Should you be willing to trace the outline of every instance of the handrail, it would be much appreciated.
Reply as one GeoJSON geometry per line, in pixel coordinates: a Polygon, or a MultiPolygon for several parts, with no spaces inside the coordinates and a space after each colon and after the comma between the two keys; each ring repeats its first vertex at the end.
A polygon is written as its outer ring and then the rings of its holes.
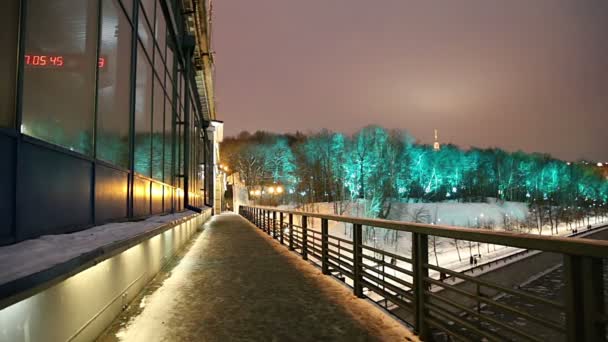
{"type": "Polygon", "coordinates": [[[516,337],[531,341],[566,337],[567,341],[594,341],[604,337],[606,329],[604,302],[604,265],[608,260],[608,241],[579,238],[552,237],[413,223],[316,213],[259,206],[255,207],[240,206],[239,213],[270,236],[322,269],[324,275],[333,276],[351,286],[356,297],[371,299],[414,327],[414,331],[425,340],[440,332],[456,337],[468,336],[465,340],[485,337],[491,340],[511,339],[516,337]],[[467,275],[466,271],[457,271],[429,264],[429,236],[511,246],[536,251],[530,254],[545,252],[561,254],[563,262],[562,278],[564,289],[561,301],[518,289],[523,279],[518,276],[511,280],[506,279],[519,272],[525,277],[533,276],[526,267],[511,270],[511,274],[497,274],[497,278],[467,275]],[[380,228],[411,233],[409,257],[394,254],[379,248],[366,245],[363,239],[364,226],[380,228]],[[352,240],[338,238],[329,233],[329,221],[352,224],[352,240]],[[531,330],[519,331],[518,323],[505,321],[492,313],[496,310],[532,323],[531,330]],[[320,227],[312,227],[310,219],[321,219],[320,227]],[[565,322],[547,320],[549,316],[565,318],[565,322]],[[448,277],[463,281],[450,284],[445,281],[448,277]],[[294,224],[294,216],[301,217],[301,225],[294,224]],[[537,326],[545,329],[546,336],[535,330],[537,326]],[[502,301],[503,298],[516,297],[514,302],[502,301]],[[529,309],[519,307],[518,301],[523,301],[529,309]],[[492,306],[490,310],[481,310],[485,306],[492,306]],[[441,287],[448,291],[433,291],[441,287]]]}
{"type": "Polygon", "coordinates": [[[608,258],[608,241],[579,238],[575,238],[532,235],[534,234],[489,231],[480,229],[416,223],[409,223],[391,220],[362,218],[342,215],[324,214],[259,206],[247,206],[251,208],[266,210],[279,213],[292,214],[314,218],[325,219],[332,221],[382,228],[454,239],[487,243],[529,249],[579,256],[587,256],[601,258],[608,258]]]}

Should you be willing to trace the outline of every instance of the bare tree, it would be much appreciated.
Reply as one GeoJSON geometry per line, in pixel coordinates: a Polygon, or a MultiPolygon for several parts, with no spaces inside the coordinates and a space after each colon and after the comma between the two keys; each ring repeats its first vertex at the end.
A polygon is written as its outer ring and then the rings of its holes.
{"type": "Polygon", "coordinates": [[[411,211],[410,217],[412,222],[417,223],[424,223],[428,224],[430,222],[431,218],[429,211],[423,206],[418,206],[414,208],[411,211]]]}

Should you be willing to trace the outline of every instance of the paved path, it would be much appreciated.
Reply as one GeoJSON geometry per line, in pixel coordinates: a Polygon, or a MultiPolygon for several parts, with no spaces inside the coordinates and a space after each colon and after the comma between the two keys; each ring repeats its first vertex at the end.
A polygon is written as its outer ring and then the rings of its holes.
{"type": "Polygon", "coordinates": [[[121,319],[116,321],[100,341],[344,341],[407,341],[416,339],[409,331],[367,301],[355,298],[350,290],[336,281],[322,275],[317,269],[266,236],[237,214],[223,214],[212,219],[182,258],[166,277],[153,282],[121,319]]]}

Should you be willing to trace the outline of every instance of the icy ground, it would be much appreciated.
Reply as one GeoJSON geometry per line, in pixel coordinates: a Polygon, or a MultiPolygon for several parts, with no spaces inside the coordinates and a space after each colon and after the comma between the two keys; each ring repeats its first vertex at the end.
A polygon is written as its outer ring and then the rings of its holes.
{"type": "Polygon", "coordinates": [[[416,341],[419,340],[399,322],[384,313],[371,303],[356,298],[350,289],[324,275],[317,269],[235,214],[223,214],[216,216],[206,224],[203,233],[196,238],[167,277],[157,278],[97,342],[132,341],[372,341],[416,341]]]}

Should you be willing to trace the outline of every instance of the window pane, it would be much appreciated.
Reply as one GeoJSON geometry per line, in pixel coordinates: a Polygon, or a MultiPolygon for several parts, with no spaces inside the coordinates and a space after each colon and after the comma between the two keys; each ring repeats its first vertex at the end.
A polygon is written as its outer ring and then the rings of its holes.
{"type": "MultiPolygon", "coordinates": [[[[183,140],[183,125],[181,124],[176,126],[178,135],[177,138],[178,139],[177,146],[177,173],[178,175],[182,175],[184,174],[183,165],[183,145],[184,147],[183,140]]],[[[184,178],[179,178],[182,179],[184,178]]]]}
{"type": "Polygon", "coordinates": [[[28,5],[27,27],[25,57],[23,121],[22,131],[27,134],[86,154],[91,154],[92,147],[95,74],[97,63],[96,57],[97,37],[97,1],[93,0],[29,0],[28,5]]]}
{"type": "Polygon", "coordinates": [[[164,128],[165,136],[165,142],[164,175],[164,182],[168,184],[172,185],[171,177],[172,175],[172,157],[173,153],[172,138],[172,116],[171,103],[168,96],[165,99],[165,124],[164,128]]]}
{"type": "Polygon", "coordinates": [[[166,64],[169,75],[171,79],[175,79],[174,76],[174,67],[173,62],[174,64],[173,54],[170,44],[167,44],[167,53],[166,64]]]}
{"type": "Polygon", "coordinates": [[[152,95],[152,89],[153,79],[152,68],[140,44],[138,44],[137,56],[136,97],[135,124],[135,171],[141,174],[149,177],[151,172],[150,162],[151,144],[152,95]]]}
{"type": "Polygon", "coordinates": [[[167,74],[166,81],[166,88],[167,94],[172,100],[173,96],[173,81],[169,78],[169,74],[167,74]]]}
{"type": "Polygon", "coordinates": [[[146,20],[142,14],[141,7],[140,8],[138,23],[138,34],[143,45],[147,52],[152,56],[152,52],[151,45],[152,47],[153,37],[151,31],[151,29],[146,20]]]}
{"type": "Polygon", "coordinates": [[[19,22],[19,0],[5,0],[0,13],[0,62],[0,93],[0,127],[14,127],[15,105],[15,88],[17,57],[15,51],[17,51],[18,26],[19,22]]]}
{"type": "Polygon", "coordinates": [[[152,178],[162,181],[163,177],[162,175],[163,169],[163,150],[164,144],[163,140],[164,128],[164,104],[165,100],[164,91],[157,77],[154,77],[154,104],[153,127],[152,150],[152,178]]]}
{"type": "Polygon", "coordinates": [[[157,10],[155,29],[155,37],[163,59],[165,58],[166,40],[166,34],[167,36],[166,28],[166,24],[164,16],[159,6],[157,10]]]}
{"type": "Polygon", "coordinates": [[[155,62],[155,67],[154,67],[158,76],[160,77],[161,83],[164,87],[165,71],[165,67],[164,63],[161,58],[160,58],[158,49],[155,49],[155,58],[154,56],[155,62]]]}
{"type": "Polygon", "coordinates": [[[133,8],[133,0],[120,0],[122,3],[124,7],[127,12],[127,15],[130,17],[128,18],[132,18],[133,8]]]}
{"type": "Polygon", "coordinates": [[[185,103],[185,98],[186,90],[184,80],[184,76],[181,72],[177,74],[179,74],[180,86],[180,104],[182,108],[184,107],[185,103]]]}
{"type": "Polygon", "coordinates": [[[104,63],[99,69],[98,84],[98,91],[97,158],[127,169],[129,160],[129,118],[130,106],[129,95],[130,83],[131,33],[132,29],[127,19],[115,0],[102,0],[102,15],[100,55],[104,63]]]}
{"type": "MultiPolygon", "coordinates": [[[[154,0],[141,0],[141,3],[144,8],[145,11],[148,18],[151,22],[153,22],[154,14],[154,0]]],[[[140,17],[141,19],[141,14],[140,17]]]]}

